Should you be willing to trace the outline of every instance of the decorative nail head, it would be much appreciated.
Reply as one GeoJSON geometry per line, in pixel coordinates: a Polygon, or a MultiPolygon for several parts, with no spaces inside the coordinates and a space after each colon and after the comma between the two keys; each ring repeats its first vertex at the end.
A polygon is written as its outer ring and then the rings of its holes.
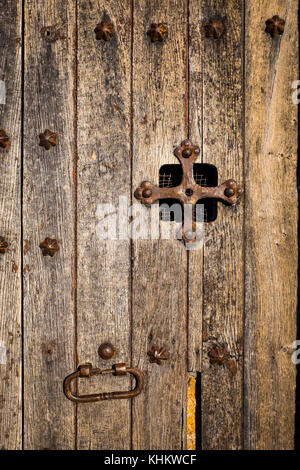
{"type": "Polygon", "coordinates": [[[10,147],[11,144],[10,139],[6,133],[7,132],[3,129],[0,129],[0,148],[6,151],[8,151],[10,147]]]}
{"type": "Polygon", "coordinates": [[[9,247],[8,243],[4,237],[0,236],[0,254],[3,254],[7,251],[8,245],[9,247]]]}
{"type": "Polygon", "coordinates": [[[101,23],[97,24],[95,29],[94,30],[96,37],[97,40],[109,41],[114,35],[115,33],[115,29],[113,23],[109,22],[106,22],[102,21],[101,23]]]}
{"type": "Polygon", "coordinates": [[[274,15],[274,16],[266,21],[266,32],[270,34],[273,37],[279,36],[283,34],[284,32],[285,24],[285,20],[280,18],[278,15],[274,15]]]}
{"type": "Polygon", "coordinates": [[[164,361],[168,359],[168,354],[167,350],[163,347],[152,346],[150,350],[148,352],[149,359],[151,363],[155,363],[159,365],[163,364],[164,361]]]}
{"type": "Polygon", "coordinates": [[[147,31],[147,35],[151,38],[151,42],[161,42],[165,40],[167,38],[168,34],[168,30],[166,25],[162,23],[152,23],[149,30],[147,31]]]}
{"type": "Polygon", "coordinates": [[[116,349],[114,345],[112,343],[108,342],[101,344],[98,350],[99,355],[102,359],[107,360],[108,360],[114,357],[116,353],[116,349]]]}
{"type": "Polygon", "coordinates": [[[59,245],[57,240],[47,237],[40,243],[39,247],[41,248],[43,256],[48,256],[53,257],[59,250],[59,245]]]}
{"type": "Polygon", "coordinates": [[[40,141],[39,145],[43,147],[47,150],[48,150],[52,147],[54,147],[57,145],[58,139],[58,133],[51,131],[48,129],[47,128],[44,132],[39,134],[39,137],[40,141]]]}

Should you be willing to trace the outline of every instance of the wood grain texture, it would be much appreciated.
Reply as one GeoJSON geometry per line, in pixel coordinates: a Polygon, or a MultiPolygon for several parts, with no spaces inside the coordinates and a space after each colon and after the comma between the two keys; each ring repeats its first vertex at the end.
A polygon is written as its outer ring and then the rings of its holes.
{"type": "MultiPolygon", "coordinates": [[[[189,136],[192,142],[200,147],[201,152],[196,163],[201,163],[203,151],[202,125],[203,101],[202,41],[202,9],[200,3],[191,1],[189,4],[189,95],[188,108],[189,112],[188,121],[189,136]]],[[[199,245],[198,249],[189,251],[188,270],[188,293],[189,297],[188,310],[188,371],[193,372],[202,371],[202,332],[203,320],[202,315],[203,271],[203,246],[199,245]]]]}
{"type": "Polygon", "coordinates": [[[246,2],[246,124],[246,302],[245,353],[245,447],[249,449],[292,449],[294,444],[295,379],[296,369],[291,359],[292,350],[291,346],[296,337],[297,269],[297,197],[296,176],[297,154],[297,106],[292,103],[292,82],[298,79],[298,56],[297,1],[265,1],[246,2]],[[265,31],[265,21],[276,13],[286,21],[285,32],[282,37],[272,39],[265,31]]]}
{"type": "MultiPolygon", "coordinates": [[[[144,392],[133,401],[133,435],[132,440],[134,449],[179,449],[186,446],[182,418],[185,413],[187,380],[186,371],[186,333],[187,285],[186,250],[181,242],[174,240],[161,239],[133,241],[133,296],[132,327],[132,362],[146,373],[144,392]],[[147,352],[152,345],[163,346],[169,350],[169,360],[162,365],[150,364],[147,352]]],[[[186,82],[187,12],[185,2],[174,0],[163,2],[157,1],[134,2],[133,81],[133,189],[146,179],[158,184],[159,167],[167,163],[178,163],[173,154],[173,150],[186,136],[185,118],[186,110],[186,82]],[[169,29],[168,39],[162,43],[151,43],[146,33],[152,23],[165,23],[169,29]]],[[[140,205],[139,212],[149,216],[149,210],[140,205]]],[[[165,222],[161,223],[161,231],[165,222]]]]}
{"type": "MultiPolygon", "coordinates": [[[[131,37],[131,13],[129,0],[111,2],[103,0],[92,2],[80,0],[78,4],[78,211],[78,357],[79,363],[88,361],[107,369],[112,362],[130,362],[130,239],[103,240],[99,238],[97,232],[106,220],[111,227],[113,215],[118,210],[119,196],[127,198],[130,204],[130,143],[131,121],[130,111],[131,37]],[[108,42],[96,41],[94,29],[102,20],[114,23],[116,35],[108,42]],[[98,355],[98,348],[104,341],[111,341],[118,351],[112,361],[101,361],[98,355]],[[102,215],[99,208],[100,204],[111,204],[102,215]]],[[[78,407],[78,449],[130,449],[130,400],[115,400],[78,407]]],[[[108,376],[98,379],[89,384],[79,385],[87,391],[104,391],[125,390],[130,388],[130,378],[108,376]]]]}
{"type": "Polygon", "coordinates": [[[74,416],[72,405],[63,395],[62,384],[64,377],[74,369],[74,318],[72,292],[72,279],[74,232],[73,168],[74,134],[73,130],[74,108],[73,96],[74,32],[75,18],[74,1],[48,0],[42,4],[29,0],[25,6],[25,17],[24,138],[23,222],[24,232],[24,417],[24,449],[71,449],[74,445],[74,416]],[[46,236],[59,239],[60,251],[52,258],[42,256],[39,244],[46,236]],[[48,151],[39,146],[39,136],[46,128],[59,133],[59,144],[48,151]],[[43,38],[40,30],[47,26],[43,38]]]}
{"type": "MultiPolygon", "coordinates": [[[[233,207],[226,207],[219,203],[217,221],[205,225],[205,232],[203,266],[203,295],[198,285],[198,296],[194,295],[190,302],[190,309],[194,310],[196,301],[200,317],[202,294],[203,308],[203,333],[202,386],[202,448],[207,449],[240,449],[243,444],[242,426],[243,420],[243,363],[242,359],[243,349],[243,204],[233,207]],[[210,365],[208,353],[215,344],[220,344],[227,348],[232,362],[238,370],[233,374],[224,366],[210,365]]],[[[218,1],[204,1],[198,2],[191,0],[190,5],[191,31],[191,66],[190,78],[191,84],[190,107],[191,136],[202,136],[202,146],[203,162],[217,166],[219,184],[230,178],[234,178],[241,184],[243,177],[243,69],[242,65],[243,47],[243,4],[242,0],[218,1]],[[205,38],[196,22],[202,23],[216,17],[223,19],[226,31],[220,39],[205,38]],[[201,93],[201,78],[203,83],[203,90],[201,93]]],[[[191,270],[197,260],[193,260],[190,269],[190,285],[197,285],[198,272],[191,270]]],[[[199,367],[199,361],[194,360],[195,366],[199,367]]]]}
{"type": "Polygon", "coordinates": [[[21,144],[21,67],[22,1],[8,1],[0,0],[0,80],[5,83],[6,97],[5,104],[0,104],[0,128],[4,128],[11,139],[12,143],[8,153],[0,149],[0,235],[6,238],[9,244],[8,252],[0,257],[0,337],[1,347],[7,351],[0,362],[0,449],[17,450],[21,448],[22,440],[21,366],[22,362],[21,345],[21,260],[20,249],[21,245],[20,184],[21,144]]]}

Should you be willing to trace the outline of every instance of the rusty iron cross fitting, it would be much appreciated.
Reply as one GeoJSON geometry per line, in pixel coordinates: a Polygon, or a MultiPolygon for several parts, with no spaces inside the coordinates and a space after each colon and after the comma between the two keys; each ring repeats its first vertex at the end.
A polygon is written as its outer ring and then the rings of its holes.
{"type": "Polygon", "coordinates": [[[91,363],[79,365],[77,370],[65,378],[63,386],[64,392],[68,399],[77,403],[87,403],[115,399],[125,399],[132,398],[140,394],[143,388],[144,382],[144,376],[142,372],[134,367],[130,367],[123,363],[113,365],[111,369],[102,370],[98,368],[93,368],[91,363]],[[101,393],[86,395],[77,395],[72,392],[71,387],[71,382],[78,378],[90,378],[97,375],[106,375],[111,374],[117,376],[129,374],[133,376],[136,380],[136,385],[133,390],[101,393]]]}
{"type": "MultiPolygon", "coordinates": [[[[174,154],[178,159],[182,167],[182,180],[180,185],[173,187],[161,188],[148,181],[143,181],[135,191],[134,196],[143,204],[148,207],[161,199],[176,199],[184,205],[189,204],[195,206],[198,201],[207,198],[214,198],[222,201],[227,204],[232,205],[236,204],[243,191],[233,178],[228,180],[216,187],[204,187],[197,184],[194,179],[193,172],[193,166],[200,152],[199,146],[195,145],[189,140],[184,140],[181,145],[174,150],[174,154]]],[[[182,231],[182,238],[185,243],[194,242],[196,238],[195,231],[196,225],[194,220],[184,220],[182,231]],[[192,226],[192,234],[189,233],[192,226]],[[190,228],[185,230],[186,225],[190,228]]],[[[193,214],[194,210],[189,213],[193,214]]],[[[191,214],[189,217],[193,217],[191,214]]]]}

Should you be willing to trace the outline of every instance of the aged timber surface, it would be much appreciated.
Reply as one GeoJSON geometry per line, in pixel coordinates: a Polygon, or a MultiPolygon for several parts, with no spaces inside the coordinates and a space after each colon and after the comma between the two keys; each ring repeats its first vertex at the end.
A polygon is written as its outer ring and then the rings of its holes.
{"type": "Polygon", "coordinates": [[[11,139],[11,146],[8,152],[0,149],[0,236],[5,237],[9,244],[9,248],[5,254],[0,254],[0,386],[0,449],[16,450],[21,448],[22,440],[21,368],[22,361],[21,346],[21,260],[20,247],[21,243],[20,184],[21,143],[21,35],[22,15],[21,11],[22,1],[0,0],[0,78],[2,91],[0,102],[0,125],[11,139]],[[3,91],[5,86],[6,96],[3,91]]]}
{"type": "MultiPolygon", "coordinates": [[[[131,20],[130,1],[91,1],[79,0],[78,5],[78,297],[77,335],[78,339],[78,363],[90,361],[93,365],[107,368],[113,362],[130,362],[130,239],[103,240],[95,233],[106,223],[111,229],[118,206],[120,196],[130,199],[130,126],[131,20]],[[113,22],[116,32],[115,36],[108,42],[96,40],[94,29],[100,21],[113,22]],[[98,348],[104,341],[110,341],[115,345],[117,352],[113,361],[99,361],[98,348]]],[[[130,449],[130,400],[115,400],[78,407],[78,449],[130,449]]],[[[96,380],[89,384],[80,385],[80,390],[94,392],[130,389],[129,378],[107,376],[96,380]]]]}
{"type": "MultiPolygon", "coordinates": [[[[242,392],[243,384],[243,203],[233,207],[226,207],[219,202],[217,220],[205,225],[205,234],[203,254],[203,291],[197,284],[199,276],[197,267],[201,262],[201,253],[191,253],[190,268],[189,272],[191,293],[190,303],[191,319],[195,319],[197,309],[199,317],[203,305],[203,348],[201,388],[202,392],[202,448],[207,449],[241,449],[243,444],[242,426],[243,420],[242,392]],[[211,365],[208,354],[215,345],[222,345],[229,351],[232,371],[225,366],[211,365]]],[[[242,0],[218,1],[203,1],[191,1],[190,6],[191,29],[190,116],[190,135],[203,140],[203,162],[215,165],[218,171],[219,184],[232,177],[242,184],[243,176],[243,71],[242,65],[243,47],[243,4],[242,0]],[[219,16],[224,22],[225,32],[220,39],[205,38],[203,33],[195,23],[202,23],[219,16]],[[201,92],[201,79],[204,84],[201,92]]],[[[196,351],[190,351],[191,365],[199,367],[199,361],[195,355],[196,351]]]]}
{"type": "Polygon", "coordinates": [[[74,144],[73,121],[74,117],[73,94],[74,32],[75,14],[73,1],[45,0],[42,5],[30,0],[25,4],[25,25],[24,126],[24,165],[23,216],[24,240],[24,449],[72,449],[74,445],[74,415],[72,404],[62,394],[62,379],[74,369],[74,318],[72,294],[72,267],[74,236],[73,207],[73,158],[74,144]],[[60,133],[58,145],[47,151],[39,145],[39,134],[46,129],[60,133]],[[46,236],[59,240],[60,250],[53,258],[43,257],[39,245],[46,236]]]}
{"type": "MultiPolygon", "coordinates": [[[[186,252],[183,245],[175,240],[138,240],[133,241],[133,300],[132,323],[132,361],[147,374],[144,392],[133,403],[133,435],[132,440],[134,449],[178,449],[185,446],[183,431],[182,415],[185,414],[187,377],[186,372],[186,284],[186,252]],[[163,346],[169,350],[169,359],[164,365],[150,364],[146,353],[152,345],[163,346]]],[[[173,150],[186,136],[185,120],[186,78],[186,23],[187,13],[184,2],[173,0],[164,3],[158,0],[149,2],[134,1],[133,77],[133,189],[146,179],[158,184],[159,166],[168,163],[178,163],[173,154],[173,150]],[[168,39],[162,43],[152,43],[146,35],[151,23],[166,23],[169,29],[168,39]]],[[[149,215],[149,210],[141,206],[139,210],[149,215]]]]}
{"type": "Polygon", "coordinates": [[[291,359],[293,350],[291,346],[296,337],[297,269],[297,197],[296,176],[297,154],[297,106],[292,103],[292,82],[298,79],[298,62],[297,1],[269,1],[246,1],[246,52],[245,63],[246,95],[246,228],[246,312],[245,335],[245,447],[249,449],[292,449],[294,444],[295,381],[296,369],[291,359]],[[286,23],[284,35],[273,39],[265,32],[265,20],[277,13],[286,23]]]}

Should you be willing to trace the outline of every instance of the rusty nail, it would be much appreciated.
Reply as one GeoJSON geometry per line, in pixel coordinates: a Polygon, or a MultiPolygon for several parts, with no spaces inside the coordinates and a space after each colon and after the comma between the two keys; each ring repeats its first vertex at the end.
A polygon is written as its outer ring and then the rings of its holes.
{"type": "Polygon", "coordinates": [[[8,151],[11,144],[10,139],[6,133],[7,132],[3,129],[0,129],[0,148],[6,150],[4,151],[8,151]]]}
{"type": "Polygon", "coordinates": [[[167,350],[163,347],[152,346],[152,347],[148,352],[149,359],[151,363],[155,363],[159,365],[163,364],[164,361],[168,359],[168,354],[167,350]]]}
{"type": "Polygon", "coordinates": [[[234,196],[235,192],[233,188],[226,188],[224,192],[225,196],[230,198],[230,197],[234,196]]]}
{"type": "Polygon", "coordinates": [[[210,358],[210,363],[213,364],[223,365],[229,359],[229,355],[227,350],[224,346],[220,345],[214,345],[208,354],[210,358]]]}
{"type": "Polygon", "coordinates": [[[58,133],[50,131],[50,130],[47,129],[43,132],[45,133],[40,133],[39,136],[40,141],[39,145],[43,147],[47,150],[49,150],[53,145],[53,147],[57,145],[58,137],[58,133]]]}
{"type": "Polygon", "coordinates": [[[285,20],[281,19],[278,15],[274,15],[272,18],[267,20],[266,23],[266,32],[270,34],[273,37],[279,36],[283,34],[284,32],[285,24],[285,20]]]}
{"type": "Polygon", "coordinates": [[[0,236],[0,254],[4,254],[7,250],[8,246],[8,243],[4,237],[0,236]]]}
{"type": "Polygon", "coordinates": [[[53,257],[59,250],[59,245],[57,240],[47,237],[40,243],[39,247],[41,248],[43,256],[47,256],[53,257]]]}
{"type": "Polygon", "coordinates": [[[143,189],[142,195],[144,198],[148,198],[152,195],[152,191],[149,189],[145,189],[144,191],[143,189]]]}
{"type": "Polygon", "coordinates": [[[115,33],[115,29],[113,23],[107,22],[102,21],[101,23],[97,24],[95,29],[94,30],[96,37],[97,40],[101,40],[108,41],[113,37],[115,33]]]}
{"type": "Polygon", "coordinates": [[[221,37],[224,32],[225,28],[223,23],[221,20],[217,19],[212,19],[208,21],[209,22],[203,24],[203,27],[205,32],[205,36],[208,38],[213,38],[217,39],[221,37]]]}
{"type": "Polygon", "coordinates": [[[151,38],[151,42],[157,42],[157,41],[161,42],[165,40],[167,38],[168,34],[168,30],[166,25],[162,23],[152,23],[149,30],[147,31],[147,35],[151,38]]]}
{"type": "Polygon", "coordinates": [[[101,344],[98,350],[98,353],[101,358],[105,360],[108,360],[114,357],[116,353],[116,351],[115,347],[112,343],[108,342],[101,344]]]}

